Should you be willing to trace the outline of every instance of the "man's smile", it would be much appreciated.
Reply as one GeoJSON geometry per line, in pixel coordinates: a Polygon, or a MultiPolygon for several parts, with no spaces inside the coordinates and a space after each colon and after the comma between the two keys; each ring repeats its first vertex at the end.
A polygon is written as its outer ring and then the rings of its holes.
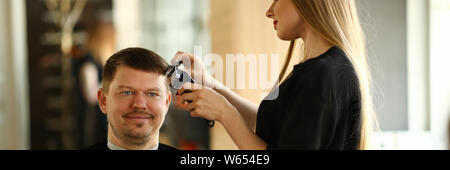
{"type": "Polygon", "coordinates": [[[151,119],[154,119],[155,116],[153,114],[133,113],[131,114],[127,114],[123,116],[124,119],[134,121],[147,121],[151,119]]]}

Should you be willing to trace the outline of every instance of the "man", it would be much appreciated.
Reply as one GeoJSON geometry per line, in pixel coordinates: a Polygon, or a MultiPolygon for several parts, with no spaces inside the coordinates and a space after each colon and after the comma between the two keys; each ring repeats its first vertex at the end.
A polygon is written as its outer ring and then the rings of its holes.
{"type": "Polygon", "coordinates": [[[109,58],[104,68],[103,74],[102,87],[97,94],[100,107],[103,113],[107,115],[108,125],[108,136],[106,141],[88,148],[88,150],[174,150],[175,148],[159,143],[159,132],[168,110],[171,99],[169,86],[169,82],[165,74],[168,65],[162,57],[151,51],[140,48],[127,48],[115,54],[109,58]]]}

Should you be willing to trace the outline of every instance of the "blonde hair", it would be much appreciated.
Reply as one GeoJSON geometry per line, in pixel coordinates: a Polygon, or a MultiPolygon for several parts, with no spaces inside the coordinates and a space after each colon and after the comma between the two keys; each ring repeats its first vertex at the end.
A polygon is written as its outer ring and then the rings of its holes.
{"type": "MultiPolygon", "coordinates": [[[[359,19],[354,0],[292,0],[303,18],[317,31],[321,34],[323,38],[333,45],[342,49],[347,55],[354,67],[359,80],[361,95],[361,134],[358,149],[365,150],[369,148],[370,135],[373,130],[373,123],[376,123],[375,112],[373,107],[372,94],[370,84],[371,80],[368,63],[364,35],[359,19]]],[[[295,40],[291,42],[286,60],[279,76],[279,81],[283,78],[290,61],[295,45],[295,40]]]]}

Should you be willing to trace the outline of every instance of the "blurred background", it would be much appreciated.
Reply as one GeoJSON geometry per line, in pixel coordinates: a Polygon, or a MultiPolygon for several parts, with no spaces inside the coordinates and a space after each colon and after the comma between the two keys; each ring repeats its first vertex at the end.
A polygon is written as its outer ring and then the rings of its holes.
{"type": "MultiPolygon", "coordinates": [[[[106,117],[97,109],[96,92],[100,84],[102,67],[107,58],[116,51],[129,47],[142,47],[155,51],[169,61],[179,49],[194,54],[194,48],[199,46],[206,61],[209,53],[224,58],[228,54],[258,54],[279,55],[281,65],[289,44],[278,39],[271,20],[265,17],[265,13],[271,4],[272,0],[0,0],[0,149],[80,149],[106,139],[106,117]]],[[[367,39],[375,93],[375,103],[380,130],[373,138],[373,149],[449,149],[450,81],[450,57],[448,53],[450,34],[450,0],[356,0],[367,39]]],[[[184,149],[238,149],[219,122],[214,128],[208,128],[201,119],[190,118],[189,114],[172,107],[161,130],[160,142],[184,149]]],[[[234,90],[257,105],[268,91],[264,89],[250,89],[248,81],[245,88],[234,90]]],[[[223,68],[226,74],[237,74],[234,67],[229,71],[223,68]]],[[[212,74],[224,83],[224,75],[212,74]]],[[[251,76],[246,69],[245,79],[249,80],[251,76]]],[[[301,54],[300,46],[296,49],[297,57],[301,54]]],[[[247,70],[256,64],[249,61],[247,70]]]]}

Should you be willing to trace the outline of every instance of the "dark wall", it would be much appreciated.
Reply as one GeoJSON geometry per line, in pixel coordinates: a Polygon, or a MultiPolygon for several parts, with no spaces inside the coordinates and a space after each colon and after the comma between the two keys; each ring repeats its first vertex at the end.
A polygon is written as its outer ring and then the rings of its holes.
{"type": "MultiPolygon", "coordinates": [[[[67,149],[70,144],[75,141],[68,141],[63,139],[63,127],[68,127],[61,121],[62,109],[62,97],[61,56],[59,38],[57,32],[59,32],[58,28],[51,19],[44,0],[26,0],[27,26],[27,30],[29,62],[28,68],[29,72],[30,96],[30,117],[31,149],[67,149]]],[[[112,0],[88,0],[87,5],[80,19],[79,23],[75,26],[76,42],[74,45],[79,45],[84,43],[82,36],[87,24],[100,16],[106,16],[111,13],[112,7],[112,0]]]]}

